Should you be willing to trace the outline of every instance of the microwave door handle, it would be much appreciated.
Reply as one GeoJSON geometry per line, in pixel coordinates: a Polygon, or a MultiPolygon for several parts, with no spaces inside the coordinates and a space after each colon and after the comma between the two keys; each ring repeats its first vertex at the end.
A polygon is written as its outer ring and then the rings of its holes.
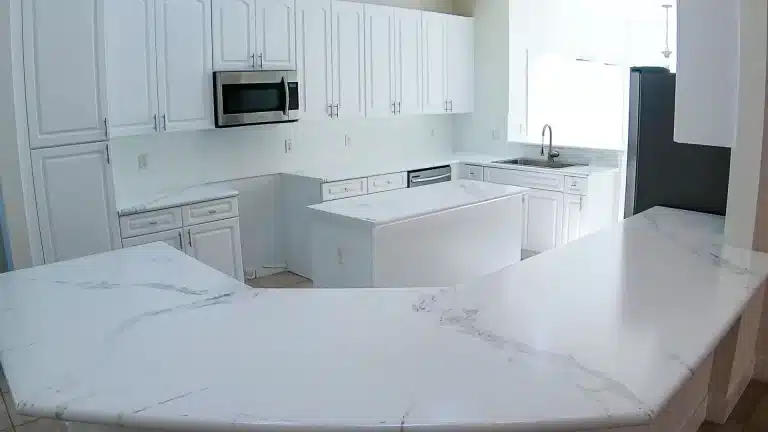
{"type": "Polygon", "coordinates": [[[290,98],[289,88],[287,80],[286,80],[284,76],[282,79],[282,83],[284,88],[285,96],[285,105],[283,113],[286,118],[289,114],[290,98]]]}

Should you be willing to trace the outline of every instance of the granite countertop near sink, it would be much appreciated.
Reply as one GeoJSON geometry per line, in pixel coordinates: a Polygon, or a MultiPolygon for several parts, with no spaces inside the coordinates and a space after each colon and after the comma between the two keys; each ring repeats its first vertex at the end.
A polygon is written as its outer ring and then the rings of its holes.
{"type": "Polygon", "coordinates": [[[117,202],[118,214],[122,216],[180,206],[183,205],[226,198],[233,197],[238,195],[238,191],[229,187],[222,185],[203,185],[162,192],[136,195],[124,198],[117,202]]]}
{"type": "Polygon", "coordinates": [[[648,424],[722,338],[768,275],[768,255],[724,246],[722,217],[656,207],[600,232],[463,285],[441,288],[335,289],[251,289],[164,244],[146,245],[0,275],[0,360],[21,414],[112,426],[202,431],[421,430],[577,431],[648,424]]]}

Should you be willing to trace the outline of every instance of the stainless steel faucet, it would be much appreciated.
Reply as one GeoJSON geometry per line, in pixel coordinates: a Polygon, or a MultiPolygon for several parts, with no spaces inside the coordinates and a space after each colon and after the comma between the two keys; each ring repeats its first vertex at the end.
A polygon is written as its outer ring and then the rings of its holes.
{"type": "Polygon", "coordinates": [[[544,146],[544,142],[546,135],[547,130],[549,130],[549,146],[547,154],[547,160],[551,162],[556,158],[560,156],[559,151],[552,149],[553,143],[553,137],[552,128],[549,124],[545,124],[542,130],[542,138],[541,155],[543,156],[545,155],[544,146]]]}

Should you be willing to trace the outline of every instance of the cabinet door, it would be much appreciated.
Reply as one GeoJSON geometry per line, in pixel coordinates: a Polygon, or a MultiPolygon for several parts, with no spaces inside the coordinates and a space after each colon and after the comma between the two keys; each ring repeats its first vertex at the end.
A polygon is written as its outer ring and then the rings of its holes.
{"type": "Polygon", "coordinates": [[[351,118],[366,117],[365,90],[364,23],[365,25],[364,6],[359,3],[336,1],[333,5],[333,27],[332,52],[334,76],[333,87],[334,103],[338,105],[338,118],[351,118]]]}
{"type": "Polygon", "coordinates": [[[525,229],[523,237],[523,249],[540,253],[554,248],[560,245],[564,202],[563,193],[532,189],[527,194],[525,206],[525,229]]]}
{"type": "Polygon", "coordinates": [[[106,90],[102,1],[98,0],[76,0],[72,1],[23,1],[23,34],[24,64],[28,122],[31,149],[78,143],[107,140],[106,90]]]}
{"type": "Polygon", "coordinates": [[[331,0],[297,0],[297,65],[300,81],[302,119],[312,119],[329,118],[331,114],[333,71],[331,52],[332,48],[332,15],[331,0]]]}
{"type": "Polygon", "coordinates": [[[112,136],[122,136],[155,133],[158,129],[157,82],[155,18],[155,0],[105,0],[106,62],[110,132],[112,136]]]}
{"type": "Polygon", "coordinates": [[[422,32],[424,51],[423,59],[424,63],[424,78],[423,101],[425,113],[443,113],[447,111],[446,83],[446,72],[445,19],[444,14],[422,12],[422,32]]]}
{"type": "Polygon", "coordinates": [[[45,264],[109,251],[119,247],[120,241],[113,185],[112,171],[108,164],[107,142],[94,143],[37,150],[32,151],[34,186],[45,264]]]}
{"type": "Polygon", "coordinates": [[[167,231],[135,237],[121,240],[124,248],[125,248],[147,244],[155,242],[163,242],[181,251],[184,251],[182,239],[182,232],[179,228],[175,230],[167,231]]]}
{"type": "Polygon", "coordinates": [[[674,138],[676,142],[727,147],[734,145],[736,131],[739,70],[739,36],[740,2],[736,0],[679,0],[678,5],[678,56],[675,93],[676,101],[674,138]]]}
{"type": "Polygon", "coordinates": [[[366,117],[388,117],[395,114],[394,68],[394,8],[383,6],[365,5],[365,48],[366,110],[366,117]]]}
{"type": "Polygon", "coordinates": [[[256,0],[213,0],[212,9],[213,55],[213,66],[215,70],[233,70],[256,69],[256,0]]]}
{"type": "Polygon", "coordinates": [[[211,0],[157,0],[157,53],[160,119],[161,129],[169,131],[213,128],[212,71],[211,0]]]}
{"type": "Polygon", "coordinates": [[[256,23],[257,67],[262,69],[285,70],[296,70],[295,15],[295,0],[256,0],[256,23]]]}
{"type": "Polygon", "coordinates": [[[422,112],[422,45],[421,10],[395,9],[395,39],[394,43],[395,53],[395,100],[397,104],[397,113],[400,115],[417,114],[422,112]]]}
{"type": "Polygon", "coordinates": [[[240,281],[244,280],[240,237],[239,218],[234,218],[192,226],[185,231],[185,251],[189,255],[209,266],[240,281]]]}
{"type": "Polygon", "coordinates": [[[584,211],[586,198],[585,196],[578,195],[566,194],[564,197],[563,233],[562,240],[562,244],[568,243],[581,237],[584,226],[583,222],[585,213],[584,211]]]}
{"type": "Polygon", "coordinates": [[[470,18],[449,15],[445,17],[446,57],[446,82],[448,105],[449,112],[458,113],[467,113],[473,111],[474,101],[474,20],[470,18]]]}

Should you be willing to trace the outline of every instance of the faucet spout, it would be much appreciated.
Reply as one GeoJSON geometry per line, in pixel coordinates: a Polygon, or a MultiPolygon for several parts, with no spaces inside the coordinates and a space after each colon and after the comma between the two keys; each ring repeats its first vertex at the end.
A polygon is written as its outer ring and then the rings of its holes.
{"type": "Polygon", "coordinates": [[[551,125],[545,124],[542,130],[542,136],[541,155],[544,156],[545,154],[544,148],[547,131],[549,131],[549,146],[547,154],[547,159],[550,161],[554,161],[554,159],[560,156],[559,151],[553,149],[553,133],[551,125]]]}

